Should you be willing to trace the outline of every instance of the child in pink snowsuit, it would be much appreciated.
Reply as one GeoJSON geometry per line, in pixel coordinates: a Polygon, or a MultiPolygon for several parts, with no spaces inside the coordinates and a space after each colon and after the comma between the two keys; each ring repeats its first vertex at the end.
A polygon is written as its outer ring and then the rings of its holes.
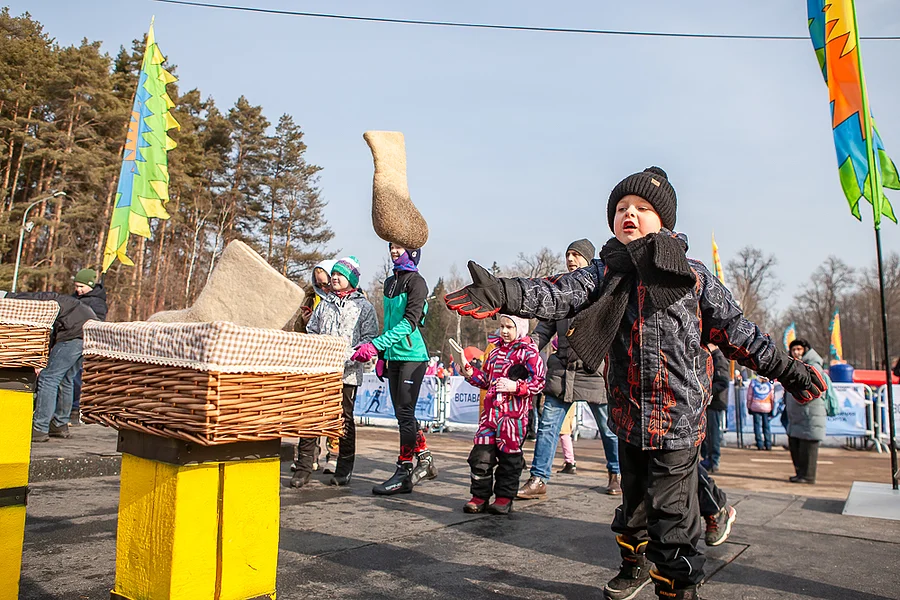
{"type": "Polygon", "coordinates": [[[535,344],[528,335],[528,320],[504,315],[500,319],[499,336],[491,336],[489,340],[495,347],[479,370],[464,364],[463,373],[472,385],[487,390],[474,441],[474,446],[468,459],[471,470],[471,499],[464,507],[464,512],[477,513],[488,511],[495,514],[508,514],[517,491],[521,473],[525,465],[521,445],[524,438],[533,396],[544,388],[545,367],[535,344]],[[487,505],[493,491],[495,502],[487,505]]]}

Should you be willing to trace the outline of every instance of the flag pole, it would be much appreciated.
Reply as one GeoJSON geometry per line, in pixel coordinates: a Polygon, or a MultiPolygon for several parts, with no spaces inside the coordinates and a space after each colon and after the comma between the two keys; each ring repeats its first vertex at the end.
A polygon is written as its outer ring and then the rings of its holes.
{"type": "Polygon", "coordinates": [[[892,488],[898,491],[900,475],[895,437],[896,433],[894,411],[893,386],[889,351],[889,339],[883,268],[883,259],[880,228],[882,212],[882,200],[881,169],[879,159],[875,152],[873,139],[874,129],[868,103],[867,88],[862,65],[858,23],[855,8],[855,2],[850,3],[857,46],[856,58],[859,70],[861,93],[862,124],[864,128],[869,169],[868,184],[873,211],[881,307],[883,338],[884,364],[886,378],[886,388],[888,404],[889,444],[891,459],[891,474],[892,488]]]}
{"type": "Polygon", "coordinates": [[[887,311],[886,310],[885,288],[880,227],[876,226],[875,231],[881,307],[881,316],[883,332],[883,347],[885,360],[886,387],[888,404],[889,444],[891,460],[892,488],[898,491],[898,480],[900,480],[900,470],[898,470],[898,459],[896,443],[896,428],[894,412],[894,402],[892,376],[889,351],[887,311]]]}

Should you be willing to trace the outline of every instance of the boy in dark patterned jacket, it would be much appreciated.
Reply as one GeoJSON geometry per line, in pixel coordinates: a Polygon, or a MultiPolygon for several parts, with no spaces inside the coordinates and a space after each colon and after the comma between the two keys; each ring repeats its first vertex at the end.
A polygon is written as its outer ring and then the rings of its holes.
{"type": "Polygon", "coordinates": [[[481,319],[501,312],[545,320],[575,317],[566,338],[588,370],[596,369],[609,354],[606,376],[609,394],[609,427],[618,435],[623,499],[611,524],[624,561],[618,575],[605,585],[605,597],[615,600],[631,599],[652,579],[659,598],[694,599],[703,576],[704,557],[698,548],[702,530],[696,491],[699,447],[705,437],[705,410],[711,398],[713,363],[707,344],[716,343],[727,357],[768,377],[779,379],[787,391],[808,402],[821,394],[826,387],[818,373],[779,350],[769,336],[745,318],[729,292],[700,261],[686,258],[687,245],[684,237],[674,233],[677,203],[675,191],[662,168],[652,167],[624,178],[611,192],[608,202],[608,223],[614,235],[588,267],[550,279],[497,278],[472,261],[468,264],[474,283],[445,297],[449,309],[481,319]]]}

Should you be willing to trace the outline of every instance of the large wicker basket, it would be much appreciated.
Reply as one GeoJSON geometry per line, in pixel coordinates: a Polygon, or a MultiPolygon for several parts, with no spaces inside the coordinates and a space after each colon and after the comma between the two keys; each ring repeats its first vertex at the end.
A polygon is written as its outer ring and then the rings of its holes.
{"type": "Polygon", "coordinates": [[[16,368],[29,367],[44,368],[47,363],[50,334],[60,306],[54,301],[46,301],[11,299],[0,299],[0,368],[16,368]]]}
{"type": "Polygon", "coordinates": [[[243,327],[224,322],[192,324],[92,322],[85,326],[85,364],[81,410],[85,421],[208,445],[242,441],[257,441],[289,437],[339,436],[342,428],[341,411],[342,374],[347,351],[344,339],[243,327]]]}

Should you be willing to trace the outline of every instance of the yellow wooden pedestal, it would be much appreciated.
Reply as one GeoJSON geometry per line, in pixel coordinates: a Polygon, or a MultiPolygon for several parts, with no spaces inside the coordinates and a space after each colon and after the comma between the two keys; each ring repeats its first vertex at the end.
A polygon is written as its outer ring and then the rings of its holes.
{"type": "MultiPolygon", "coordinates": [[[[175,464],[129,454],[122,444],[120,432],[120,446],[123,450],[116,556],[116,578],[112,597],[131,600],[184,599],[246,600],[253,598],[275,598],[279,524],[280,461],[278,457],[236,460],[205,460],[221,451],[222,458],[233,444],[203,449],[206,457],[197,464],[175,464]]],[[[172,444],[190,445],[143,435],[144,448],[156,439],[172,444]]]]}
{"type": "Polygon", "coordinates": [[[18,597],[26,510],[25,506],[30,456],[31,430],[33,407],[33,393],[23,385],[7,386],[4,381],[0,386],[21,388],[20,390],[0,389],[0,486],[0,600],[14,600],[18,597]]]}

